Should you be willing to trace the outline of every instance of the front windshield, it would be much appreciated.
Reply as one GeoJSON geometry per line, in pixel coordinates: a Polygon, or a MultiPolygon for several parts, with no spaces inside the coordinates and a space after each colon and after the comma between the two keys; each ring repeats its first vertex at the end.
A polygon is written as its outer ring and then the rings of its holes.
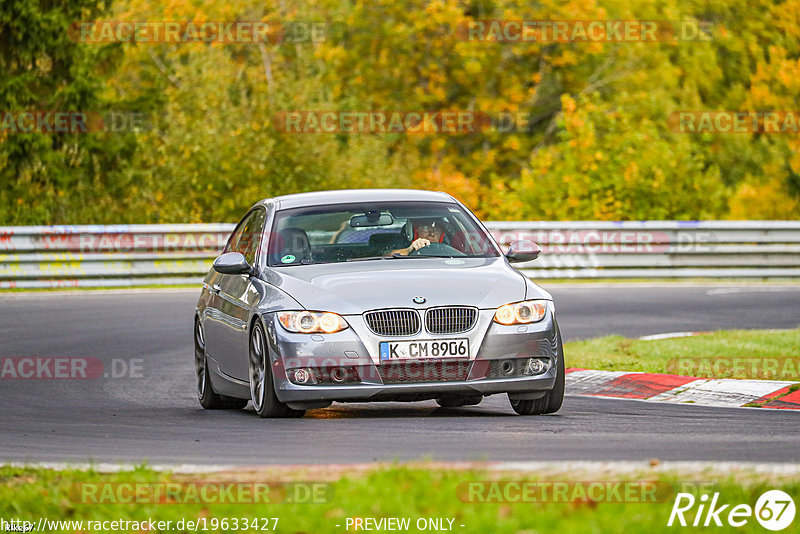
{"type": "Polygon", "coordinates": [[[359,203],[309,207],[283,210],[276,213],[269,245],[269,266],[279,266],[425,257],[495,257],[499,255],[491,239],[458,204],[444,202],[388,202],[384,203],[359,203]]]}

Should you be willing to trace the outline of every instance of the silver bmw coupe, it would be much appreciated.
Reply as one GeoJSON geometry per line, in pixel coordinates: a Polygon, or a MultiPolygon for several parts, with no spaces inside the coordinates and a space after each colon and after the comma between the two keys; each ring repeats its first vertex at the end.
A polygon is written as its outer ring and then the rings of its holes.
{"type": "Polygon", "coordinates": [[[244,216],[205,278],[194,321],[194,338],[197,394],[201,405],[206,409],[244,408],[249,400],[260,417],[302,417],[307,409],[324,408],[333,402],[416,401],[435,399],[440,406],[449,408],[479,404],[484,396],[506,393],[516,414],[526,415],[558,412],[563,400],[565,377],[563,350],[552,297],[510,265],[535,260],[540,249],[531,241],[514,241],[504,253],[484,226],[464,205],[446,193],[409,190],[349,190],[286,195],[258,202],[244,216]]]}

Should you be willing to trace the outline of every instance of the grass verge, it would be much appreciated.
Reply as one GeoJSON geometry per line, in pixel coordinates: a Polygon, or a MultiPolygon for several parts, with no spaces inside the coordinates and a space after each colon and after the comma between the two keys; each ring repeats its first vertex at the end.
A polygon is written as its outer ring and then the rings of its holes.
{"type": "Polygon", "coordinates": [[[800,329],[785,330],[737,330],[719,331],[695,336],[646,341],[616,336],[609,336],[583,341],[565,343],[565,358],[568,366],[590,369],[678,374],[710,378],[766,379],[776,380],[800,381],[800,329]]]}
{"type": "MultiPolygon", "coordinates": [[[[664,531],[678,491],[699,495],[719,493],[719,503],[755,505],[759,496],[767,490],[780,489],[797,501],[800,496],[800,479],[771,479],[764,476],[742,480],[729,475],[715,480],[706,473],[682,476],[672,473],[617,477],[604,470],[600,476],[576,481],[559,475],[554,481],[533,473],[501,473],[472,469],[458,470],[433,467],[407,467],[391,466],[364,472],[341,472],[334,478],[324,476],[317,479],[325,497],[317,502],[274,502],[196,503],[190,497],[189,487],[209,487],[234,480],[243,488],[257,480],[261,485],[271,480],[266,472],[249,476],[238,474],[175,475],[143,468],[111,474],[71,470],[58,471],[36,468],[0,467],[0,519],[20,519],[38,525],[40,519],[74,522],[66,525],[47,524],[49,532],[98,532],[89,521],[172,521],[158,532],[188,532],[186,521],[201,522],[198,531],[229,532],[273,530],[280,532],[347,532],[347,518],[410,518],[409,532],[418,532],[417,519],[437,519],[454,532],[605,532],[648,533],[664,531]],[[117,502],[129,487],[137,487],[143,495],[152,495],[153,488],[168,484],[180,484],[181,491],[172,495],[181,502],[162,504],[150,502],[127,503],[117,502]],[[508,483],[525,483],[534,490],[524,493],[508,483]],[[567,484],[564,492],[556,492],[556,484],[567,484]],[[258,518],[257,528],[251,528],[252,520],[258,518]],[[241,528],[246,519],[249,527],[241,528]],[[184,519],[183,529],[177,526],[184,519]]],[[[743,528],[713,528],[717,532],[764,532],[755,518],[751,516],[743,528]]],[[[296,494],[301,481],[294,480],[283,495],[296,494]]],[[[142,526],[126,524],[116,531],[138,532],[142,526]]],[[[684,516],[691,522],[697,513],[697,505],[684,516]]]]}

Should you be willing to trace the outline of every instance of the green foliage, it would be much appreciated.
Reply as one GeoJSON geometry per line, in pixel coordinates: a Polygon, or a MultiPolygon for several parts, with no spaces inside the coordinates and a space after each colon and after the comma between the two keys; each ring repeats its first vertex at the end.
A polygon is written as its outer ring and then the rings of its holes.
{"type": "MultiPolygon", "coordinates": [[[[92,47],[71,40],[66,30],[72,22],[99,17],[109,9],[106,3],[89,0],[76,0],[60,3],[42,1],[12,0],[0,6],[0,92],[0,111],[88,111],[102,113],[110,109],[124,109],[123,101],[109,102],[101,97],[105,78],[113,76],[114,66],[125,52],[119,45],[92,47]]],[[[136,149],[136,138],[131,135],[96,135],[24,133],[0,132],[0,222],[19,224],[32,224],[97,218],[97,211],[86,209],[94,202],[121,197],[120,183],[136,149]]]]}
{"type": "Polygon", "coordinates": [[[667,124],[671,113],[681,110],[795,110],[800,97],[800,10],[797,3],[768,0],[629,2],[614,0],[528,2],[523,0],[400,2],[389,0],[350,3],[337,1],[255,2],[115,0],[110,4],[89,0],[58,2],[11,0],[0,6],[0,110],[131,110],[150,114],[152,129],[141,133],[0,134],[0,224],[234,221],[257,199],[280,194],[321,189],[373,187],[416,187],[449,191],[487,219],[639,219],[796,218],[800,216],[800,135],[679,134],[667,124]],[[321,22],[326,26],[324,41],[255,44],[183,43],[77,43],[67,37],[70,22],[96,20],[321,22]],[[529,125],[504,132],[494,128],[471,134],[294,134],[278,132],[271,121],[277,112],[293,110],[419,111],[462,110],[530,117],[529,125]],[[489,42],[464,39],[458,30],[467,20],[699,20],[711,23],[712,40],[677,42],[489,42]]]}

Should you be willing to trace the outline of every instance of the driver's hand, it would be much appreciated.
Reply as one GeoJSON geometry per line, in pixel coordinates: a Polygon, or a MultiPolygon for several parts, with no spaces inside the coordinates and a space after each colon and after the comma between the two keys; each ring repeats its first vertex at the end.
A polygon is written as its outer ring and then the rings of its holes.
{"type": "Polygon", "coordinates": [[[410,246],[410,251],[418,250],[422,248],[430,245],[430,241],[427,239],[421,238],[417,238],[410,246]]]}

